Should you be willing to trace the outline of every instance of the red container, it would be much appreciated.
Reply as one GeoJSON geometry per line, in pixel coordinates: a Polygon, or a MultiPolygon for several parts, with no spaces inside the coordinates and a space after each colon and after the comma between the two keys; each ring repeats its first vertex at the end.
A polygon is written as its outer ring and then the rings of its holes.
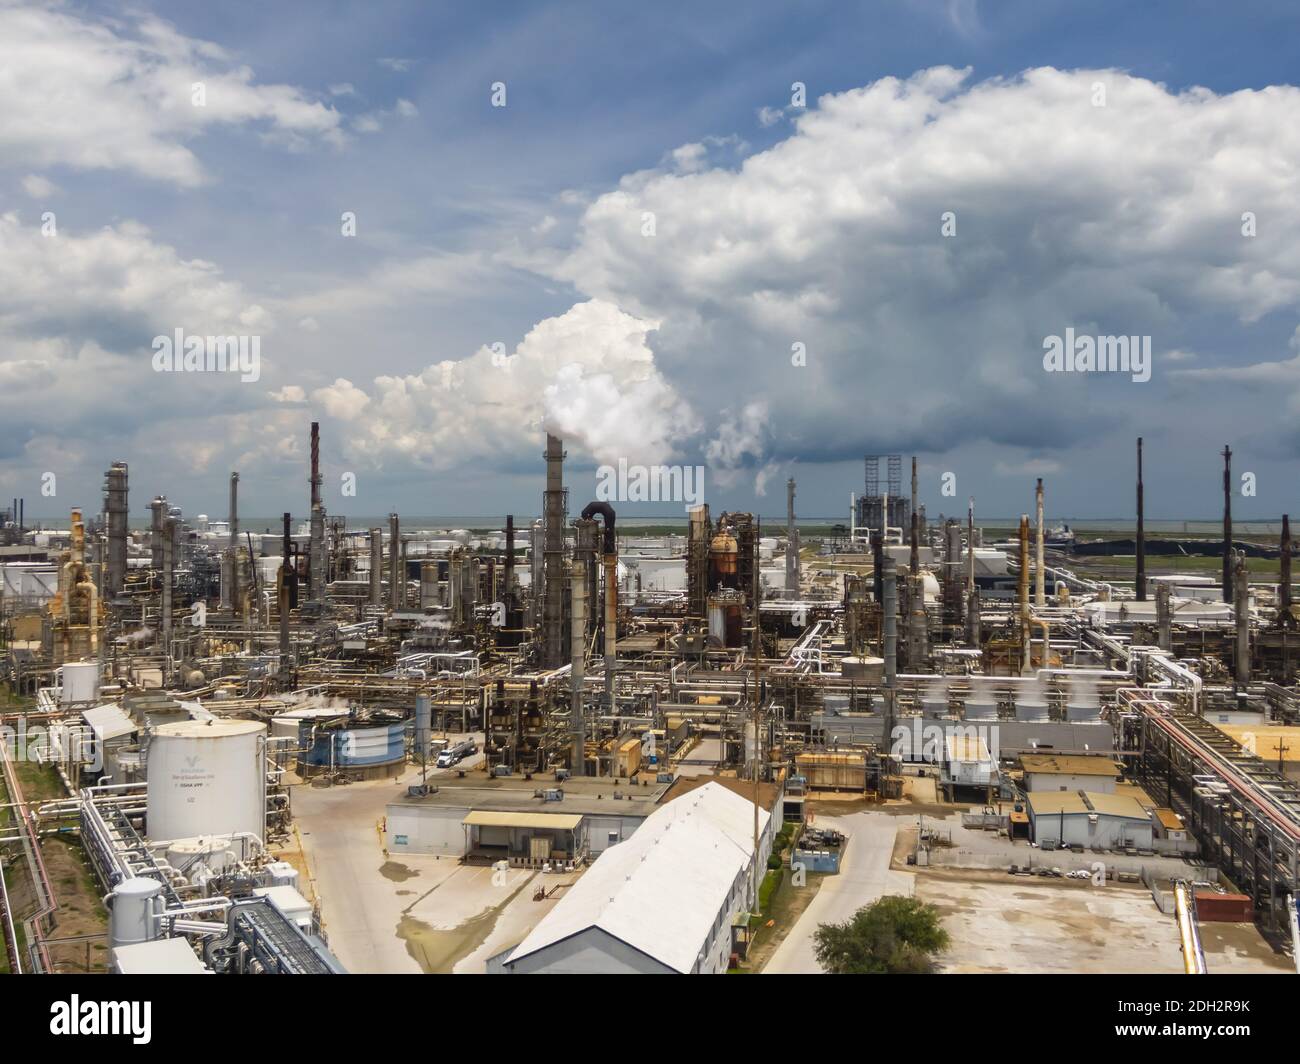
{"type": "Polygon", "coordinates": [[[1250,897],[1238,894],[1198,893],[1195,897],[1197,917],[1200,922],[1251,922],[1253,918],[1253,908],[1250,897]]]}

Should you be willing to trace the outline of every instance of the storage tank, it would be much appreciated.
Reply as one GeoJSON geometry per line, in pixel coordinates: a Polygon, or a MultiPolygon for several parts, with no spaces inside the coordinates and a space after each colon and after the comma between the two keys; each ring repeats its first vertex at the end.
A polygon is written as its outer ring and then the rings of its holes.
{"type": "Polygon", "coordinates": [[[148,748],[147,837],[157,841],[250,833],[264,840],[266,795],[266,727],[257,721],[215,719],[164,724],[153,731],[148,748]]]}
{"type": "Polygon", "coordinates": [[[1016,720],[1024,722],[1044,722],[1050,719],[1049,707],[1046,700],[1034,698],[1017,699],[1016,708],[1016,720]]]}
{"type": "Polygon", "coordinates": [[[211,874],[219,874],[236,862],[238,856],[235,842],[230,837],[200,837],[189,839],[182,839],[169,843],[166,852],[167,863],[183,874],[193,883],[200,883],[211,874]]]}
{"type": "Polygon", "coordinates": [[[98,662],[84,662],[66,663],[61,668],[60,705],[66,705],[73,703],[96,701],[99,697],[100,669],[98,662]]]}
{"type": "Polygon", "coordinates": [[[992,696],[984,695],[974,695],[966,699],[964,706],[963,719],[970,720],[980,720],[995,719],[997,715],[997,702],[992,696]]]}
{"type": "Polygon", "coordinates": [[[139,877],[125,880],[114,889],[111,899],[109,927],[110,948],[151,941],[158,937],[158,917],[162,908],[162,883],[155,879],[139,877]]]}
{"type": "Polygon", "coordinates": [[[841,660],[841,672],[844,679],[878,685],[883,682],[884,658],[872,656],[847,656],[841,660]]]}
{"type": "Polygon", "coordinates": [[[393,714],[374,714],[352,722],[330,723],[316,728],[314,741],[307,753],[306,764],[314,767],[348,772],[354,776],[368,777],[400,772],[406,761],[406,737],[407,722],[393,714]]]}

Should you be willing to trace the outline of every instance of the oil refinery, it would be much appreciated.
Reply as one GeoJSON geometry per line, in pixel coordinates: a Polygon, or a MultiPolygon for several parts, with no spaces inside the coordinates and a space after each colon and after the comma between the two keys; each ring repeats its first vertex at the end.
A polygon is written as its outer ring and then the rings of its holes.
{"type": "Polygon", "coordinates": [[[188,518],[159,494],[133,529],[128,462],[109,465],[100,513],[71,512],[68,529],[24,529],[22,499],[6,515],[3,633],[12,740],[3,753],[6,802],[4,925],[9,971],[277,973],[412,972],[817,972],[816,928],[888,894],[931,900],[941,914],[955,893],[981,921],[951,916],[944,970],[986,971],[992,945],[1014,971],[1294,971],[1300,842],[1300,661],[1288,514],[1277,536],[1236,536],[1226,492],[1222,538],[1145,536],[1141,440],[1137,442],[1135,540],[1049,533],[1042,478],[1014,529],[955,517],[930,518],[898,455],[868,455],[844,523],[800,528],[791,478],[784,523],[696,504],[676,533],[625,531],[609,501],[570,508],[563,440],[549,434],[537,458],[538,518],[477,530],[438,529],[390,513],[386,526],[356,527],[322,508],[319,427],[310,424],[301,519],[286,511],[279,534],[240,529],[240,472],[232,472],[226,519],[188,518]],[[1051,934],[997,927],[1012,893],[1054,927],[1076,920],[1093,932],[1074,947],[1051,934]],[[1179,560],[1218,551],[1222,577],[1175,571],[1179,560]],[[870,870],[881,882],[862,892],[846,889],[870,870]],[[1275,566],[1280,580],[1252,576],[1251,565],[1275,566]]]}
{"type": "MultiPolygon", "coordinates": [[[[216,1029],[273,1054],[314,1052],[323,995],[307,980],[174,982],[170,975],[352,976],[339,1017],[393,1053],[439,1051],[448,1017],[399,1005],[422,975],[872,976],[850,1029],[917,1041],[934,1030],[1026,1051],[1174,1038],[1199,1044],[1293,1036],[1284,976],[1300,975],[1300,604],[1293,578],[1300,398],[1300,4],[1036,0],[879,0],[875,3],[376,3],[0,0],[0,976],[0,1001],[15,1043],[97,1055],[96,1038],[164,1053],[225,1051],[216,1029]]],[[[545,990],[500,981],[535,1027],[545,990]]]]}

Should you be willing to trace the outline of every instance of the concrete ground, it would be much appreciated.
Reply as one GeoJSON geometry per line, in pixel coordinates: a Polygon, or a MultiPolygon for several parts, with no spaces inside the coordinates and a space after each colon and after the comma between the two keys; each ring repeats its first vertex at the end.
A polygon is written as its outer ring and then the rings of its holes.
{"type": "MultiPolygon", "coordinates": [[[[1175,919],[1161,913],[1144,887],[1110,883],[1097,887],[1086,881],[1028,879],[1000,873],[928,868],[915,874],[916,897],[938,907],[953,944],[940,959],[940,971],[958,973],[1182,974],[1184,968],[1175,919]]],[[[1210,973],[1281,973],[1292,970],[1288,958],[1274,954],[1252,925],[1207,923],[1200,926],[1210,973]]]]}
{"type": "Polygon", "coordinates": [[[704,737],[687,754],[685,760],[695,762],[709,762],[705,764],[675,764],[674,769],[677,774],[684,777],[692,777],[715,774],[717,766],[722,756],[722,743],[719,738],[704,737]]]}
{"type": "Polygon", "coordinates": [[[886,895],[912,895],[912,873],[891,870],[890,863],[900,818],[877,812],[858,812],[842,816],[816,816],[816,826],[832,828],[849,836],[839,874],[825,877],[819,892],[763,970],[765,974],[801,974],[822,972],[815,957],[813,936],[821,923],[844,923],[860,908],[886,895]]]}
{"type": "MultiPolygon", "coordinates": [[[[421,777],[419,767],[408,768],[401,777],[327,787],[297,786],[292,795],[293,810],[312,887],[320,900],[324,927],[332,949],[349,972],[392,973],[435,971],[482,972],[486,958],[520,941],[553,905],[573,876],[545,876],[525,870],[511,870],[495,878],[491,868],[461,865],[457,859],[405,854],[391,860],[385,852],[382,825],[388,803],[421,777]],[[552,895],[543,902],[531,900],[540,883],[552,895]]],[[[454,770],[429,770],[430,780],[454,770]]]]}

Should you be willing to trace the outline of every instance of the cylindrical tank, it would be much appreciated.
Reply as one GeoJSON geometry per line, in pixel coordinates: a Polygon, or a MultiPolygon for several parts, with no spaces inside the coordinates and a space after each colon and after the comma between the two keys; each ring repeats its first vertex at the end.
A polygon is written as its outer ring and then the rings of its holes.
{"type": "Polygon", "coordinates": [[[1048,704],[1045,700],[1035,699],[1018,699],[1016,706],[1016,717],[1017,721],[1036,722],[1048,721],[1050,716],[1048,704]]]}
{"type": "Polygon", "coordinates": [[[883,682],[884,658],[870,656],[855,657],[850,656],[842,659],[841,667],[843,678],[877,685],[883,682]]]}
{"type": "Polygon", "coordinates": [[[110,948],[151,941],[158,937],[158,919],[162,906],[162,885],[159,880],[139,877],[125,880],[117,885],[112,894],[109,925],[110,948]]]}
{"type": "Polygon", "coordinates": [[[997,703],[991,696],[973,696],[965,700],[963,719],[970,720],[978,720],[995,719],[997,715],[997,703]]]}
{"type": "Polygon", "coordinates": [[[1067,704],[1067,718],[1069,722],[1089,723],[1100,721],[1101,706],[1096,703],[1091,704],[1067,704]]]}
{"type": "Polygon", "coordinates": [[[318,729],[315,742],[308,754],[308,764],[339,769],[375,766],[405,759],[405,722],[318,729]]]}
{"type": "Polygon", "coordinates": [[[166,724],[154,730],[148,749],[147,836],[154,841],[249,833],[264,839],[266,795],[265,725],[255,721],[214,719],[166,724]]]}
{"type": "Polygon", "coordinates": [[[236,859],[233,841],[228,837],[205,836],[197,838],[178,840],[169,844],[166,853],[167,863],[181,872],[192,882],[200,882],[205,874],[221,872],[236,859]]]}
{"type": "Polygon", "coordinates": [[[66,705],[77,702],[88,702],[96,700],[99,696],[100,668],[98,662],[69,662],[62,666],[62,674],[60,703],[66,705]]]}

